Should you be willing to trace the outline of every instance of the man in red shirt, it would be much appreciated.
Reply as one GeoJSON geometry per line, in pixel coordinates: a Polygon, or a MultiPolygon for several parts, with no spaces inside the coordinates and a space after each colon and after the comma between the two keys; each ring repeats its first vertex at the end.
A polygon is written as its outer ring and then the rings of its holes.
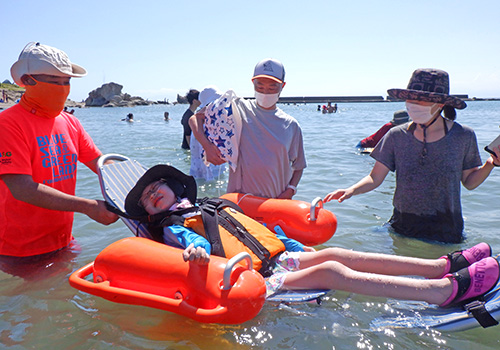
{"type": "Polygon", "coordinates": [[[410,120],[408,114],[405,110],[402,110],[394,112],[393,119],[389,122],[383,125],[377,132],[362,140],[360,142],[357,147],[366,148],[374,148],[383,136],[392,128],[398,125],[404,124],[410,120]]]}
{"type": "Polygon", "coordinates": [[[101,223],[107,225],[116,221],[118,217],[107,210],[103,201],[83,198],[75,196],[77,161],[81,162],[95,172],[97,171],[97,161],[101,153],[75,116],[62,111],[70,89],[70,78],[86,76],[86,72],[84,68],[70,62],[68,56],[61,50],[37,43],[30,43],[22,51],[17,62],[11,67],[11,74],[16,84],[24,86],[26,90],[19,103],[0,114],[0,255],[19,257],[33,256],[56,251],[69,246],[72,239],[73,212],[80,212],[101,223]]]}

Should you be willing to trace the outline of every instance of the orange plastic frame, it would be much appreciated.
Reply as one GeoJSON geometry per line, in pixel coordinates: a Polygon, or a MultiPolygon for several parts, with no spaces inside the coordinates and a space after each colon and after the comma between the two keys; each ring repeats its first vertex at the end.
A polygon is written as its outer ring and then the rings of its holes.
{"type": "Polygon", "coordinates": [[[244,213],[257,221],[266,225],[266,227],[275,232],[280,229],[285,233],[287,237],[292,238],[308,246],[314,246],[327,242],[335,233],[337,226],[337,220],[335,215],[331,211],[324,209],[322,201],[319,197],[315,199],[310,203],[298,200],[278,199],[272,199],[257,197],[252,195],[235,193],[228,193],[220,196],[237,204],[243,209],[244,213]]]}
{"type": "Polygon", "coordinates": [[[181,250],[143,238],[132,237],[120,240],[110,245],[99,254],[95,261],[74,272],[69,279],[70,285],[82,291],[119,303],[147,306],[172,312],[206,323],[238,324],[254,318],[260,311],[265,301],[266,289],[263,277],[249,266],[251,260],[248,254],[239,255],[230,260],[211,255],[209,265],[202,265],[183,261],[181,250]],[[91,273],[94,281],[86,279],[91,273]],[[246,267],[239,260],[247,260],[246,267]]]}

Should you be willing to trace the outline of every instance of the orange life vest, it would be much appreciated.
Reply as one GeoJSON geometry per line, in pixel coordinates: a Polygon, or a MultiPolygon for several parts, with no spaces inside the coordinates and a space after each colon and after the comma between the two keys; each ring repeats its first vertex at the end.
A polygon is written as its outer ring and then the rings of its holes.
{"type": "Polygon", "coordinates": [[[276,237],[274,233],[258,222],[235,209],[234,203],[217,198],[202,200],[197,209],[201,210],[201,215],[196,215],[188,217],[176,217],[173,212],[167,220],[163,220],[162,225],[167,226],[174,224],[179,224],[192,229],[198,234],[206,238],[210,242],[212,249],[212,254],[224,257],[229,259],[241,252],[248,252],[252,258],[255,270],[259,271],[264,276],[270,275],[270,270],[273,266],[273,262],[281,252],[285,251],[285,247],[282,241],[276,237]]]}

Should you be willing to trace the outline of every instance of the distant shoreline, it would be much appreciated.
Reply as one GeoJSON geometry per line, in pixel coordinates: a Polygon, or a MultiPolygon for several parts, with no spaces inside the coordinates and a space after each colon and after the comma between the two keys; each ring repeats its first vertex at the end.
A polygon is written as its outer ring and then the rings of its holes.
{"type": "MultiPolygon", "coordinates": [[[[307,103],[312,104],[319,104],[331,102],[332,103],[363,103],[386,102],[401,102],[404,100],[399,100],[388,98],[386,99],[381,96],[301,96],[297,97],[280,97],[278,103],[285,104],[289,104],[298,103],[303,104],[307,103]]],[[[467,101],[500,101],[500,98],[470,98],[466,95],[452,95],[467,101]]],[[[81,108],[85,107],[84,104],[68,100],[67,106],[72,108],[77,107],[81,108]]],[[[15,101],[10,101],[7,103],[0,102],[0,110],[6,109],[14,105],[15,101]]],[[[245,97],[245,99],[254,99],[254,97],[245,97]]]]}
{"type": "MultiPolygon", "coordinates": [[[[71,108],[80,108],[84,107],[84,104],[83,103],[75,102],[71,100],[68,99],[65,105],[66,107],[71,108]]],[[[0,111],[4,110],[13,106],[17,103],[16,101],[12,101],[8,100],[10,101],[6,103],[2,102],[0,102],[0,111]]]]}
{"type": "MultiPolygon", "coordinates": [[[[356,103],[365,102],[369,103],[376,102],[401,102],[405,100],[394,99],[389,97],[385,98],[382,96],[304,96],[300,97],[280,97],[278,103],[329,103],[327,102],[336,103],[356,103]]],[[[474,97],[470,99],[468,95],[451,95],[462,99],[465,101],[500,101],[500,98],[478,98],[474,97]]]]}

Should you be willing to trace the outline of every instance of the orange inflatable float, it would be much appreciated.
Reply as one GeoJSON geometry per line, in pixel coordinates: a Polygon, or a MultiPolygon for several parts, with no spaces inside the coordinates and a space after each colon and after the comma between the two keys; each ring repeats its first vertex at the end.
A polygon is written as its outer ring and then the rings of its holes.
{"type": "Polygon", "coordinates": [[[330,239],[336,231],[337,225],[336,215],[324,208],[321,198],[317,198],[310,203],[298,200],[278,199],[272,199],[257,197],[252,195],[236,193],[228,193],[220,196],[239,205],[246,214],[275,232],[280,229],[285,233],[287,237],[292,238],[308,246],[318,245],[324,243],[330,239]]]}
{"type": "Polygon", "coordinates": [[[74,272],[69,279],[71,286],[85,292],[119,303],[147,306],[172,312],[186,316],[200,322],[209,323],[238,324],[254,318],[262,308],[265,301],[266,289],[263,277],[252,268],[252,262],[248,253],[241,253],[229,260],[212,255],[208,265],[185,262],[182,257],[182,250],[144,238],[133,237],[123,239],[111,244],[102,251],[93,262],[74,272]],[[93,275],[93,281],[85,278],[91,274],[93,275]],[[246,266],[241,261],[246,259],[246,266]]]}

